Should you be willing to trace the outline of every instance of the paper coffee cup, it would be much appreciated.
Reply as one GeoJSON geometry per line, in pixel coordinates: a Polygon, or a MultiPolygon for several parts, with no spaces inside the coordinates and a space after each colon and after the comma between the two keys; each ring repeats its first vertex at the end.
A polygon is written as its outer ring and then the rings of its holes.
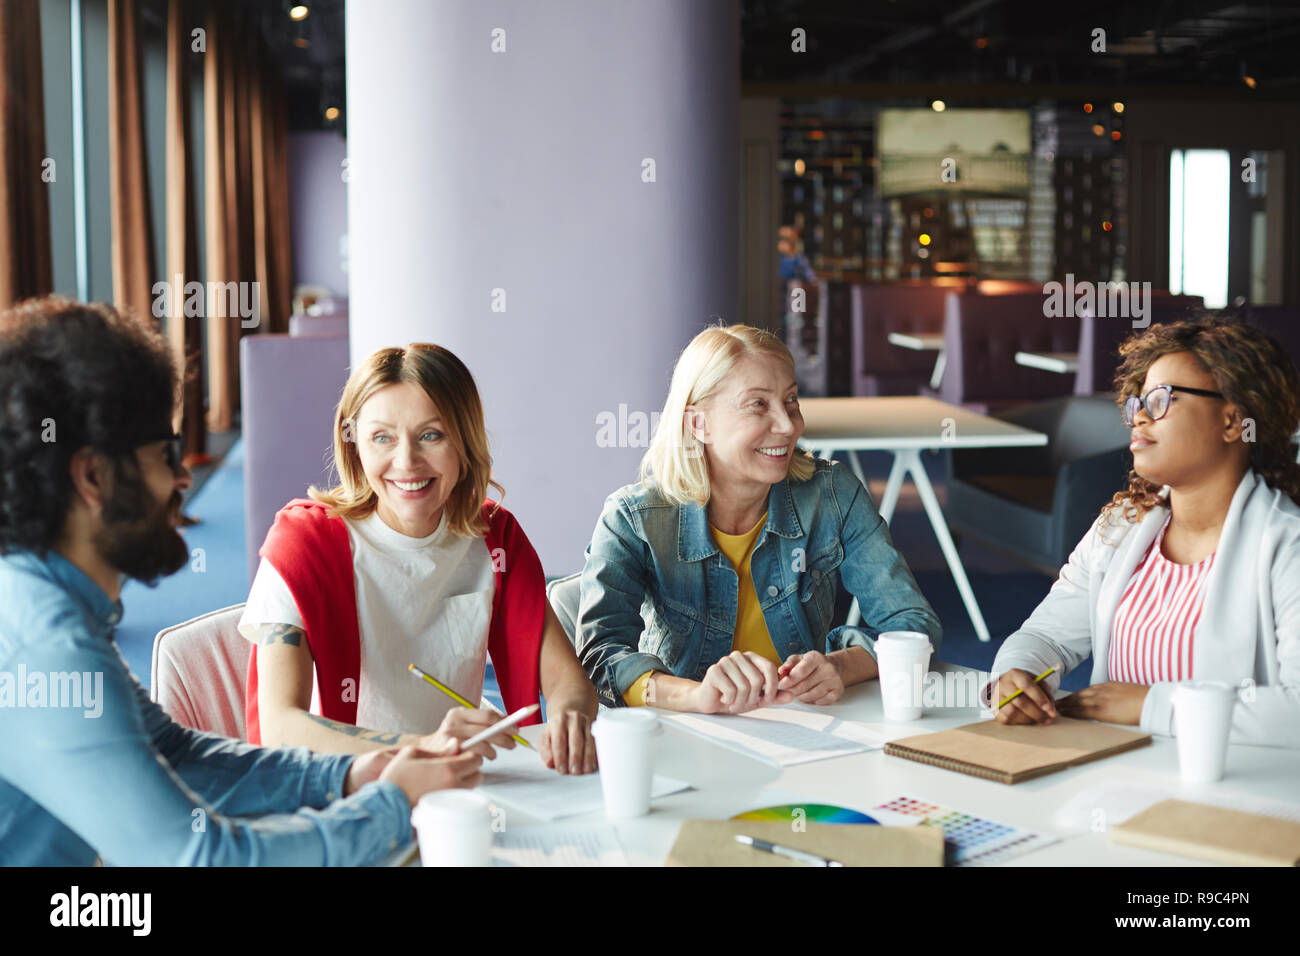
{"type": "Polygon", "coordinates": [[[653,771],[651,752],[651,739],[660,732],[660,722],[653,712],[638,708],[602,710],[591,730],[596,743],[599,773],[607,817],[615,819],[646,815],[649,809],[653,771]]]}
{"type": "Polygon", "coordinates": [[[480,867],[490,865],[493,845],[492,817],[490,803],[485,796],[468,790],[450,789],[427,793],[421,797],[412,813],[412,824],[416,830],[422,866],[480,867]]]}
{"type": "Polygon", "coordinates": [[[1212,782],[1222,779],[1236,693],[1235,688],[1225,683],[1213,681],[1190,681],[1177,684],[1173,692],[1173,708],[1181,779],[1190,782],[1212,782]]]}
{"type": "Polygon", "coordinates": [[[874,641],[885,720],[893,722],[915,721],[921,717],[924,682],[932,650],[928,635],[918,632],[881,632],[874,641]]]}

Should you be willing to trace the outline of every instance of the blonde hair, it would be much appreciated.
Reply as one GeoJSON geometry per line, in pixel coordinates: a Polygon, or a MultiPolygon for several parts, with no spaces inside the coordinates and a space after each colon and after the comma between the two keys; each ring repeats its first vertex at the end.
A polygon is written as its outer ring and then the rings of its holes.
{"type": "Polygon", "coordinates": [[[459,454],[460,475],[443,509],[448,529],[459,536],[484,536],[488,527],[480,511],[490,485],[503,497],[505,489],[491,478],[491,462],[481,402],[474,380],[465,365],[450,351],[434,344],[414,343],[402,348],[383,348],[373,353],[350,375],[336,409],[333,442],[333,468],[341,483],[327,492],[314,486],[309,489],[310,497],[329,506],[331,513],[353,520],[369,516],[377,507],[377,496],[365,476],[356,444],[356,419],[364,403],[378,391],[390,385],[404,383],[419,386],[436,406],[447,438],[459,454]]]}
{"type": "MultiPolygon", "coordinates": [[[[741,324],[712,326],[699,333],[682,352],[675,366],[667,399],[653,438],[640,466],[641,481],[654,485],[665,498],[678,504],[707,504],[711,493],[707,463],[702,446],[686,426],[685,415],[687,407],[705,402],[716,394],[739,360],[750,355],[775,356],[788,365],[793,376],[794,361],[789,349],[773,334],[765,330],[741,324]]],[[[815,458],[797,446],[790,460],[787,476],[794,481],[806,481],[815,472],[815,458]]]]}

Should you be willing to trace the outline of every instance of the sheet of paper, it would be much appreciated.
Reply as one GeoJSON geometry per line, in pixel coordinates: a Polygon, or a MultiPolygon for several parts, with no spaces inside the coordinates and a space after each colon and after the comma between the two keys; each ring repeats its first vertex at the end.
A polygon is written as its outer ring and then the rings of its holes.
{"type": "MultiPolygon", "coordinates": [[[[478,789],[491,799],[540,819],[549,821],[601,810],[604,804],[599,774],[577,775],[562,775],[544,766],[535,750],[519,747],[512,750],[497,750],[497,758],[482,764],[482,780],[478,789]]],[[[686,782],[656,774],[652,783],[652,799],[689,789],[686,782]]]]}
{"type": "Polygon", "coordinates": [[[887,738],[862,724],[844,720],[824,710],[793,704],[763,707],[741,715],[661,714],[664,719],[682,729],[707,738],[723,746],[772,765],[783,767],[882,748],[887,738]]]}
{"type": "Polygon", "coordinates": [[[627,860],[614,827],[607,824],[565,827],[547,826],[508,828],[505,832],[497,834],[492,861],[492,866],[627,866],[627,860]]]}
{"type": "Polygon", "coordinates": [[[1054,815],[1054,822],[1063,828],[1101,832],[1126,821],[1138,813],[1166,799],[1174,798],[1273,817],[1300,823],[1300,805],[1239,793],[1205,793],[1180,790],[1176,784],[1165,786],[1149,784],[1104,783],[1076,792],[1054,815]]]}

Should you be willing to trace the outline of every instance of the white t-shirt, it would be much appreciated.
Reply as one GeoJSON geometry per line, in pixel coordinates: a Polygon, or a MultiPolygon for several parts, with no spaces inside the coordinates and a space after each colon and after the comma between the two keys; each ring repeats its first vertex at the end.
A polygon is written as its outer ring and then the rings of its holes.
{"type": "MultiPolygon", "coordinates": [[[[481,700],[494,588],[492,562],[484,538],[455,536],[443,521],[435,532],[424,538],[411,538],[387,526],[376,512],[361,520],[345,519],[352,554],[360,636],[360,680],[356,692],[358,726],[385,732],[432,733],[457,703],[408,671],[412,662],[471,701],[481,700]]],[[[304,626],[292,594],[273,566],[263,557],[255,576],[238,630],[253,642],[259,626],[270,622],[304,626]]],[[[345,693],[349,688],[319,688],[315,678],[310,712],[320,714],[321,692],[345,693]]]]}

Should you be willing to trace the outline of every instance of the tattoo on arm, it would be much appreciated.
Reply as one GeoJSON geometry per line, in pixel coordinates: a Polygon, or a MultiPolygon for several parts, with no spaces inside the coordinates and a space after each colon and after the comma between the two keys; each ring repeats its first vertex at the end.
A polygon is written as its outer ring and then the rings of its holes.
{"type": "Polygon", "coordinates": [[[313,721],[327,728],[346,735],[370,742],[393,746],[400,742],[401,734],[373,731],[317,715],[308,713],[307,717],[313,721]]]}
{"type": "Polygon", "coordinates": [[[258,646],[267,646],[280,643],[296,646],[301,646],[304,633],[301,628],[290,624],[276,623],[260,625],[258,632],[258,646]]]}

